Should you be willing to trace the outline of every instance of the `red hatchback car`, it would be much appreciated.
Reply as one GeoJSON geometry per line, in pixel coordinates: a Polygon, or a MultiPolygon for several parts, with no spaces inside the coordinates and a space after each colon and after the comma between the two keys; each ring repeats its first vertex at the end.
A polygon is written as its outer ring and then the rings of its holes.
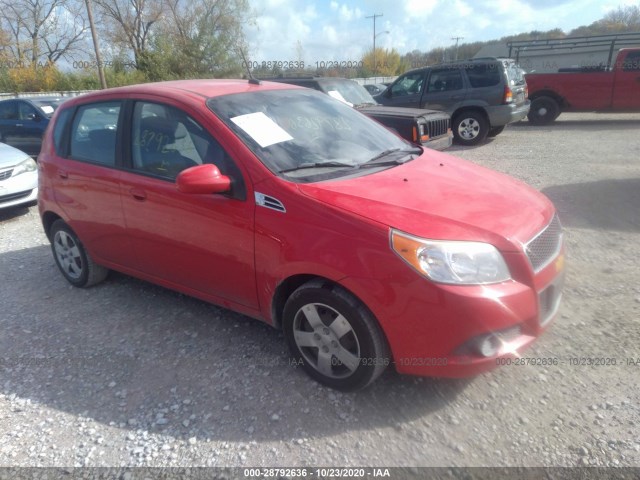
{"type": "Polygon", "coordinates": [[[456,377],[478,374],[515,355],[541,334],[560,306],[564,255],[561,227],[551,202],[540,193],[518,181],[451,156],[411,145],[350,107],[322,93],[286,84],[237,80],[193,80],[141,85],[101,91],[69,100],[58,109],[46,134],[39,160],[39,211],[56,261],[65,278],[76,287],[88,287],[106,278],[109,268],[224,306],[283,329],[294,358],[313,378],[335,389],[353,390],[370,384],[390,362],[402,374],[456,377]]]}

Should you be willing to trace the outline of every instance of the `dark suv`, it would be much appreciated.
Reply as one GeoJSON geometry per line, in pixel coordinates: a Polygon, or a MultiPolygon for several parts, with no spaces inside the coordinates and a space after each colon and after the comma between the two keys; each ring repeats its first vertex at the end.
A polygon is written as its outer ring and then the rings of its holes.
{"type": "Polygon", "coordinates": [[[357,109],[364,114],[398,133],[402,137],[416,144],[436,150],[444,150],[452,145],[451,121],[450,116],[443,112],[424,109],[417,109],[393,108],[380,105],[363,86],[352,80],[338,77],[291,77],[271,78],[267,80],[288,83],[321,91],[357,109]]]}
{"type": "Polygon", "coordinates": [[[530,107],[525,79],[519,66],[510,58],[479,58],[464,61],[425,67],[409,71],[397,78],[385,91],[373,97],[380,103],[387,106],[427,108],[445,111],[451,115],[453,132],[456,142],[465,145],[474,145],[483,141],[487,136],[492,137],[501,133],[507,124],[521,120],[527,116],[530,107]]]}

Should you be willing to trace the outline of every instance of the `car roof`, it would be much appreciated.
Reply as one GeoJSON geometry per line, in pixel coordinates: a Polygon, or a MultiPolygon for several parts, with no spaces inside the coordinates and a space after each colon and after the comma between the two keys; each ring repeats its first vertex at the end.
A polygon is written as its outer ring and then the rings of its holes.
{"type": "Polygon", "coordinates": [[[178,95],[186,95],[192,97],[208,98],[231,94],[262,91],[298,88],[294,86],[279,83],[262,81],[258,84],[251,83],[247,80],[239,79],[198,79],[196,80],[182,80],[148,83],[112,88],[89,93],[74,98],[70,103],[76,103],[89,99],[98,99],[103,96],[110,97],[121,95],[125,96],[134,94],[151,94],[170,97],[178,95]]]}

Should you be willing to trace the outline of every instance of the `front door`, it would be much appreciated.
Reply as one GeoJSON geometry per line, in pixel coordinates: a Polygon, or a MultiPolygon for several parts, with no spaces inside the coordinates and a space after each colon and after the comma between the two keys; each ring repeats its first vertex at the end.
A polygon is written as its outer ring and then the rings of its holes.
{"type": "Polygon", "coordinates": [[[255,203],[247,201],[245,180],[237,165],[211,134],[192,118],[180,109],[159,103],[138,101],[134,105],[131,123],[130,168],[122,174],[123,209],[135,256],[134,267],[142,273],[194,295],[202,294],[220,299],[217,303],[228,306],[228,301],[256,309],[258,305],[254,268],[254,217],[255,203]],[[215,163],[222,173],[231,177],[234,182],[230,194],[187,194],[177,191],[175,179],[181,170],[204,163],[215,163]]]}

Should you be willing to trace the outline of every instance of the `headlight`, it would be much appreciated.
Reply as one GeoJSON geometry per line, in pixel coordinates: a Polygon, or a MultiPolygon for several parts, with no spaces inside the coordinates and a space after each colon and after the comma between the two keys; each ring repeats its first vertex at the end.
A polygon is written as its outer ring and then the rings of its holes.
{"type": "Polygon", "coordinates": [[[31,158],[27,158],[27,159],[18,164],[13,168],[12,175],[14,177],[23,173],[32,172],[37,170],[37,166],[35,161],[31,158]]]}
{"type": "Polygon", "coordinates": [[[416,237],[392,229],[391,236],[392,248],[400,257],[419,272],[435,282],[451,284],[473,285],[499,283],[510,279],[510,272],[502,256],[494,246],[486,243],[461,241],[443,241],[429,240],[416,237]]]}

